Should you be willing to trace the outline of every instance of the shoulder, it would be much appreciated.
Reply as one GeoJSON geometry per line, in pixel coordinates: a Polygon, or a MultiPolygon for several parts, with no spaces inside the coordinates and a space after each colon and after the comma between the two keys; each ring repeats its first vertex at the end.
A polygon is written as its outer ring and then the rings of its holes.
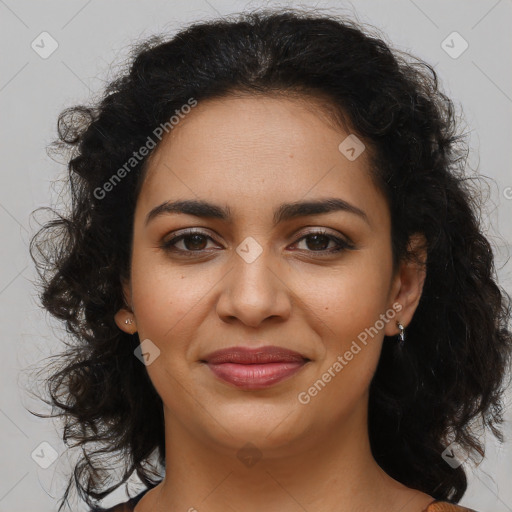
{"type": "Polygon", "coordinates": [[[424,512],[477,512],[477,511],[455,504],[450,503],[448,502],[435,500],[426,508],[424,512]]]}

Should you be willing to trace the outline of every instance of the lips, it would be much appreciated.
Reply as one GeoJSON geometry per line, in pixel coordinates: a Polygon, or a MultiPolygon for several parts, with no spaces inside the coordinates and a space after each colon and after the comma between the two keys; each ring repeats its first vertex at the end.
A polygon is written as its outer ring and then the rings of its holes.
{"type": "Polygon", "coordinates": [[[232,347],[213,352],[205,358],[206,364],[217,378],[243,389],[261,389],[271,386],[288,378],[297,373],[309,360],[298,352],[275,346],[266,346],[258,348],[232,347]]]}

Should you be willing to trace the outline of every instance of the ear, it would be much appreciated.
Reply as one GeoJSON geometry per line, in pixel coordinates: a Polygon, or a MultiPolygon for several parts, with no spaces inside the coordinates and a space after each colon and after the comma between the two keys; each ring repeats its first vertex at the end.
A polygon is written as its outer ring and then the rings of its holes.
{"type": "MultiPolygon", "coordinates": [[[[410,324],[421,297],[426,276],[427,246],[424,235],[418,233],[411,236],[408,243],[408,249],[411,257],[403,261],[393,279],[390,298],[391,302],[390,306],[397,303],[400,304],[401,308],[395,317],[405,328],[410,324]]],[[[386,336],[395,336],[400,332],[395,322],[387,322],[385,330],[386,336]]]]}
{"type": "MultiPolygon", "coordinates": [[[[119,309],[117,313],[114,315],[114,319],[118,327],[124,332],[130,334],[134,334],[137,330],[135,315],[131,307],[126,306],[126,307],[119,309]]],[[[131,295],[131,287],[129,282],[123,279],[122,278],[123,297],[124,295],[125,304],[132,304],[131,295]]]]}

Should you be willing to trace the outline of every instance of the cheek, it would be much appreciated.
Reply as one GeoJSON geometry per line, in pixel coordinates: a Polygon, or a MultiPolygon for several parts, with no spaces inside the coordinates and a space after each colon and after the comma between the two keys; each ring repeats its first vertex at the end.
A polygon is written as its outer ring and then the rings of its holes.
{"type": "Polygon", "coordinates": [[[333,273],[329,278],[311,279],[310,286],[303,289],[309,291],[309,298],[303,299],[311,305],[320,321],[315,322],[320,330],[324,353],[320,359],[317,378],[322,380],[323,374],[329,383],[323,389],[320,383],[322,397],[319,401],[333,403],[355,403],[369,386],[379,360],[386,321],[391,323],[395,314],[394,310],[388,311],[389,278],[391,269],[389,261],[372,252],[360,252],[349,264],[333,273]]]}
{"type": "Polygon", "coordinates": [[[379,361],[382,346],[383,330],[378,322],[385,311],[385,306],[383,290],[372,280],[351,279],[340,279],[340,286],[331,285],[329,296],[323,296],[321,303],[317,303],[321,321],[316,323],[321,331],[323,353],[318,361],[318,365],[314,375],[300,390],[299,402],[303,404],[306,398],[311,406],[307,413],[330,422],[330,420],[343,421],[346,417],[361,401],[369,387],[379,361]],[[361,288],[365,284],[369,288],[361,288]]]}
{"type": "Polygon", "coordinates": [[[210,288],[207,282],[197,277],[192,278],[185,269],[156,261],[150,262],[150,254],[145,257],[134,255],[132,266],[132,297],[140,342],[148,339],[158,348],[159,354],[146,369],[155,388],[165,403],[173,409],[179,409],[183,396],[176,392],[185,380],[190,378],[190,369],[187,364],[187,354],[195,335],[198,324],[197,315],[201,308],[202,301],[210,288]]]}
{"type": "Polygon", "coordinates": [[[389,288],[389,270],[384,262],[377,259],[364,258],[354,254],[352,261],[347,265],[334,270],[327,275],[325,272],[310,276],[306,279],[301,278],[303,283],[299,293],[302,301],[314,311],[318,318],[322,320],[329,338],[337,337],[342,344],[348,338],[356,336],[363,330],[372,326],[387,307],[389,288]]]}
{"type": "Polygon", "coordinates": [[[137,325],[140,335],[155,340],[155,343],[165,343],[168,338],[177,339],[176,332],[183,332],[187,325],[193,319],[196,308],[200,308],[201,303],[214,281],[207,271],[201,272],[191,266],[180,266],[175,263],[165,261],[159,253],[141,250],[138,254],[134,252],[132,263],[132,299],[137,320],[137,325]]]}

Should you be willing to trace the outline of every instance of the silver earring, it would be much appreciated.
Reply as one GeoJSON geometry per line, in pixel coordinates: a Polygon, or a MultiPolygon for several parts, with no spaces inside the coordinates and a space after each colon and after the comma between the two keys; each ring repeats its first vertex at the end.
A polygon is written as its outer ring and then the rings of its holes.
{"type": "Polygon", "coordinates": [[[397,325],[400,330],[399,337],[399,346],[402,347],[403,347],[405,339],[405,329],[403,325],[398,321],[397,320],[397,325]]]}
{"type": "Polygon", "coordinates": [[[133,324],[133,319],[129,318],[125,320],[125,324],[129,325],[133,324]]]}

